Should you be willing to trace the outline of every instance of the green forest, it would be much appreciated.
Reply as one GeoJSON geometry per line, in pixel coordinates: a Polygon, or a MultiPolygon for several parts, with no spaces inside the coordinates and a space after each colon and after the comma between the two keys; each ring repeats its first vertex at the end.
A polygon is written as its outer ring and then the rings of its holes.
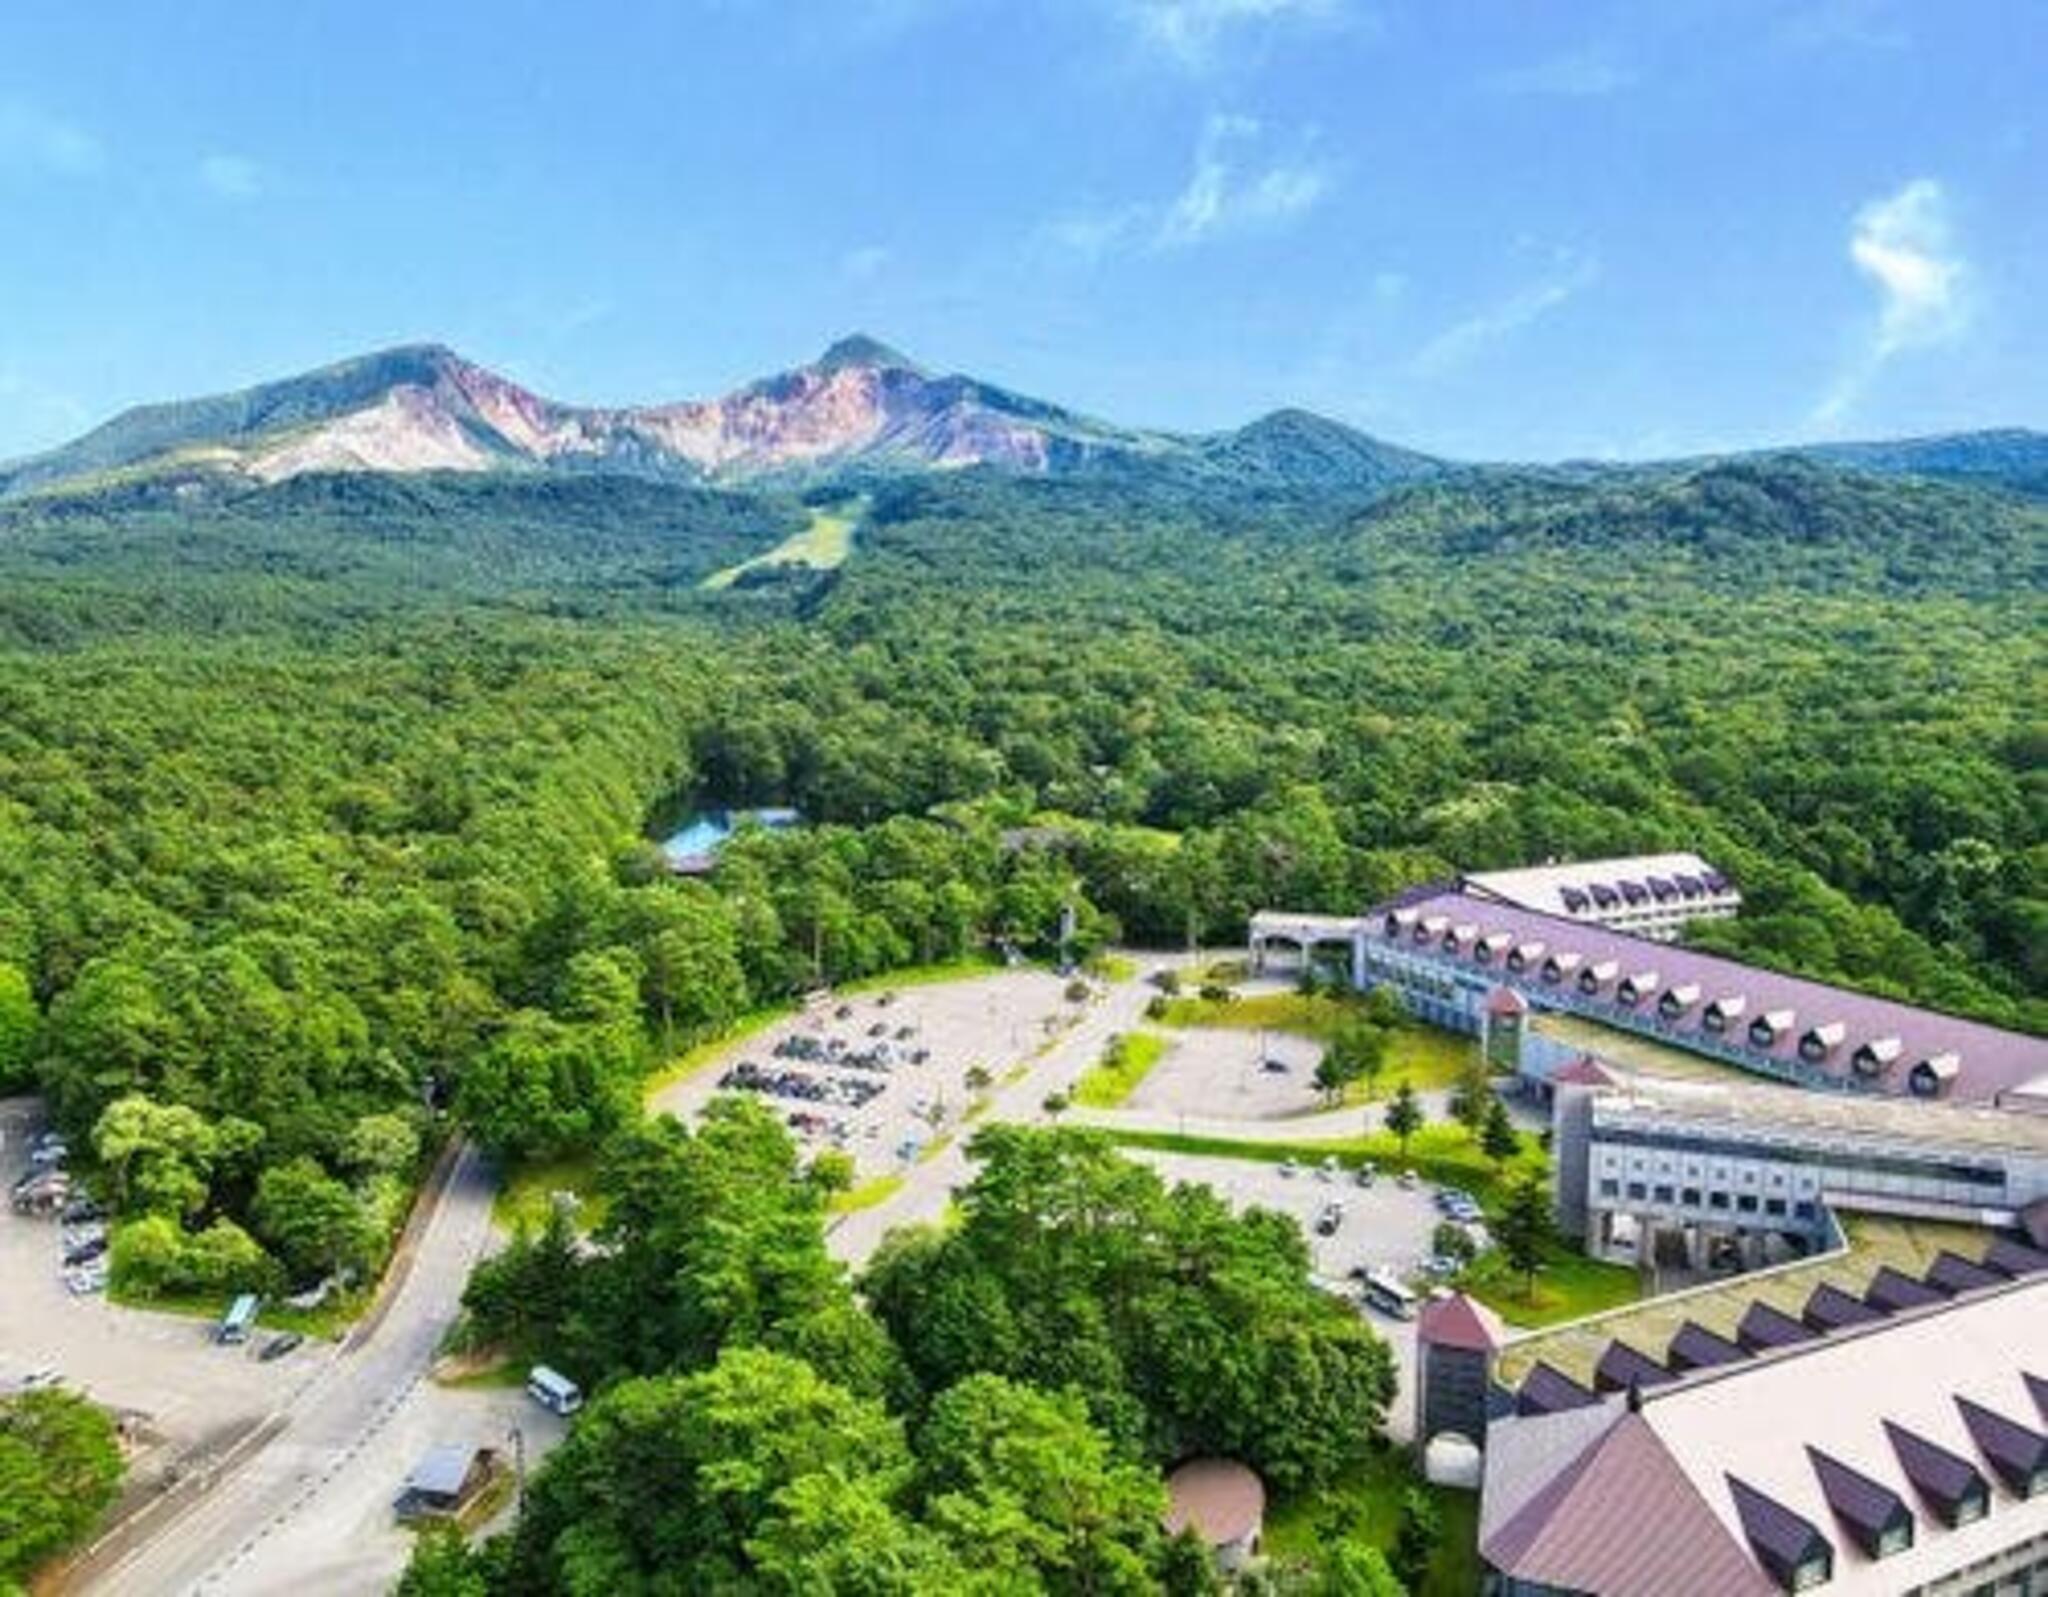
{"type": "Polygon", "coordinates": [[[874,484],[852,562],[706,595],[698,583],[803,525],[803,503],[610,479],[313,478],[199,507],[142,491],[17,504],[0,524],[0,1081],[46,1089],[61,1123],[109,1167],[125,1210],[162,1221],[126,1251],[154,1287],[218,1287],[374,1263],[437,1121],[450,1113],[510,1157],[588,1149],[630,1116],[651,1060],[810,985],[961,955],[998,940],[1045,954],[1069,902],[1083,943],[1230,944],[1259,905],[1345,910],[1456,869],[1660,846],[1698,846],[1742,881],[1750,908],[1711,937],[1753,958],[2038,1031],[2045,1026],[2040,581],[2048,512],[2031,499],[1783,460],[1591,478],[1482,473],[1372,497],[971,473],[874,484]],[[689,796],[795,804],[813,825],[740,837],[710,883],[670,880],[645,832],[655,811],[689,796]]]}

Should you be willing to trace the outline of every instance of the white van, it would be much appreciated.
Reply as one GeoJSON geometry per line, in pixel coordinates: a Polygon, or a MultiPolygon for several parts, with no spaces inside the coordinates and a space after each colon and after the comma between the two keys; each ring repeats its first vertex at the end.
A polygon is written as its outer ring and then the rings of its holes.
{"type": "Polygon", "coordinates": [[[526,1387],[528,1394],[552,1412],[565,1417],[574,1413],[583,1405],[583,1397],[577,1384],[561,1373],[545,1365],[536,1365],[531,1369],[526,1387]]]}
{"type": "Polygon", "coordinates": [[[1386,1270],[1374,1270],[1367,1275],[1361,1292],[1362,1302],[1389,1317],[1405,1320],[1415,1318],[1419,1300],[1417,1294],[1386,1270]]]}

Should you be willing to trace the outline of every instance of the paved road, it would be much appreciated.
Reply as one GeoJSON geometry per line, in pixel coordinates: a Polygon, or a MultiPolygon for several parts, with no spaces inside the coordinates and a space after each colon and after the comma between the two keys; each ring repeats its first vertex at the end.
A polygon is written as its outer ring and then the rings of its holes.
{"type": "MultiPolygon", "coordinates": [[[[296,1597],[349,1597],[386,1589],[404,1555],[402,1540],[380,1535],[363,1544],[348,1516],[332,1512],[333,1505],[389,1500],[413,1460],[395,1456],[393,1438],[413,1438],[446,1396],[426,1383],[426,1374],[456,1310],[469,1270],[489,1239],[492,1180],[474,1148],[464,1148],[440,1201],[421,1232],[411,1268],[373,1333],[351,1343],[281,1411],[283,1429],[251,1458],[169,1518],[138,1550],[111,1568],[91,1571],[76,1589],[112,1594],[271,1593],[288,1590],[296,1597]],[[308,1515],[332,1534],[306,1535],[308,1515]]],[[[502,1446],[502,1428],[481,1413],[447,1420],[478,1431],[445,1438],[502,1446]]]]}

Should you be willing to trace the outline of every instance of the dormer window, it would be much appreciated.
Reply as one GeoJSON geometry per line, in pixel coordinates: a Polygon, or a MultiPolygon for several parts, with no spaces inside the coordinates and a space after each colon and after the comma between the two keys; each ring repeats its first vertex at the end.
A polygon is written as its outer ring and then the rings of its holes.
{"type": "Polygon", "coordinates": [[[1726,1477],[1743,1531],[1760,1564],[1786,1592],[1798,1592],[1822,1585],[1832,1577],[1832,1545],[1810,1521],[1731,1474],[1726,1477]]]}
{"type": "Polygon", "coordinates": [[[1789,1033],[1794,1023],[1796,1013],[1788,1008],[1765,1012],[1752,1021],[1748,1032],[1750,1044],[1759,1049],[1769,1049],[1775,1047],[1782,1037],[1789,1033]]]}
{"type": "Polygon", "coordinates": [[[1960,1059],[1956,1053],[1941,1053],[1923,1059],[1914,1065],[1908,1076],[1908,1088],[1914,1095],[1926,1098],[1940,1097],[1949,1090],[1960,1069],[1960,1059]]]}
{"type": "Polygon", "coordinates": [[[1678,983],[1667,989],[1660,998],[1659,1005],[1660,1016],[1667,1021],[1675,1021],[1692,1008],[1699,998],[1700,988],[1696,983],[1678,983]]]}
{"type": "Polygon", "coordinates": [[[1859,1075],[1872,1076],[1883,1073],[1901,1056],[1902,1044],[1898,1037],[1888,1036],[1868,1040],[1857,1048],[1852,1057],[1852,1066],[1859,1075]]]}
{"type": "Polygon", "coordinates": [[[1560,899],[1565,909],[1572,914],[1581,914],[1587,910],[1590,902],[1587,894],[1577,887],[1565,886],[1560,889],[1560,899]]]}
{"type": "Polygon", "coordinates": [[[1634,1006],[1655,991],[1658,983],[1658,973],[1652,969],[1631,974],[1621,981],[1616,989],[1616,1000],[1624,1005],[1634,1006]]]}
{"type": "Polygon", "coordinates": [[[1422,918],[1417,924],[1414,933],[1415,943],[1422,944],[1441,938],[1450,924],[1448,917],[1441,915],[1433,915],[1422,918]]]}
{"type": "Polygon", "coordinates": [[[1617,884],[1623,897],[1630,906],[1639,905],[1647,902],[1649,898],[1649,891],[1643,883],[1632,880],[1622,880],[1617,884]]]}
{"type": "Polygon", "coordinates": [[[1398,910],[1389,913],[1385,918],[1383,927],[1384,935],[1389,940],[1395,939],[1414,924],[1417,918],[1414,910],[1398,910]]]}
{"type": "Polygon", "coordinates": [[[1476,937],[1478,927],[1471,923],[1459,923],[1449,928],[1442,938],[1442,945],[1445,949],[1453,952],[1460,951],[1476,937]]]}
{"type": "Polygon", "coordinates": [[[1586,967],[1579,975],[1578,984],[1581,992],[1590,995],[1596,994],[1617,976],[1619,969],[1617,961],[1603,960],[1586,967]]]}
{"type": "Polygon", "coordinates": [[[1989,1509],[1989,1485],[1970,1460],[1888,1419],[1882,1425],[1908,1481],[1939,1520],[1952,1529],[1984,1517],[1989,1509]]]}
{"type": "Polygon", "coordinates": [[[1747,1009],[1747,998],[1739,994],[1731,994],[1719,997],[1709,1003],[1703,1013],[1702,1024],[1706,1030],[1716,1033],[1725,1033],[1737,1022],[1747,1009]]]}
{"type": "Polygon", "coordinates": [[[1810,1445],[1806,1450],[1827,1503],[1846,1532],[1868,1558],[1876,1560],[1904,1552],[1914,1544],[1913,1514],[1898,1494],[1889,1487],[1810,1445]]]}
{"type": "Polygon", "coordinates": [[[1841,1022],[1827,1022],[1810,1027],[1800,1039],[1799,1052],[1803,1059],[1811,1063],[1818,1063],[1827,1057],[1842,1041],[1846,1033],[1846,1027],[1841,1022]]]}
{"type": "Polygon", "coordinates": [[[1707,891],[1704,884],[1698,877],[1688,874],[1675,875],[1674,882],[1681,897],[1686,900],[1690,900],[1705,896],[1707,891]]]}
{"type": "Polygon", "coordinates": [[[1659,904],[1666,903],[1677,897],[1677,889],[1675,883],[1666,878],[1653,876],[1647,879],[1647,885],[1651,894],[1659,904]]]}
{"type": "Polygon", "coordinates": [[[1511,941],[1510,934],[1503,932],[1487,933],[1477,939],[1474,949],[1474,959],[1483,963],[1490,962],[1507,948],[1511,941]]]}
{"type": "Polygon", "coordinates": [[[1620,897],[1614,888],[1604,883],[1590,883],[1588,889],[1596,906],[1604,909],[1617,907],[1620,902],[1620,897]]]}
{"type": "Polygon", "coordinates": [[[1507,960],[1507,966],[1511,971],[1521,972],[1529,968],[1541,958],[1546,945],[1539,940],[1531,940],[1518,944],[1510,950],[1507,960]]]}
{"type": "Polygon", "coordinates": [[[1581,955],[1567,951],[1552,955],[1544,963],[1541,974],[1544,982],[1554,985],[1562,983],[1574,974],[1581,963],[1581,955]]]}

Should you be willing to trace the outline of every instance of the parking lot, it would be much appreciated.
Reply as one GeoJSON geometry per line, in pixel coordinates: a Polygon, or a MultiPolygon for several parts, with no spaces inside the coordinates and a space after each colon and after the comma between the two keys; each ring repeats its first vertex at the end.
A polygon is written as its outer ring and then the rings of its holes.
{"type": "MultiPolygon", "coordinates": [[[[68,1387],[132,1418],[140,1447],[132,1477],[144,1480],[179,1453],[217,1449],[314,1374],[323,1353],[312,1344],[274,1362],[260,1359],[261,1333],[240,1347],[222,1347],[213,1342],[211,1321],[115,1307],[97,1293],[74,1294],[66,1287],[61,1262],[63,1228],[54,1216],[41,1218],[15,1213],[9,1204],[0,1214],[0,1391],[13,1391],[27,1378],[51,1371],[68,1387]]],[[[0,1178],[10,1190],[28,1168],[29,1141],[40,1128],[40,1110],[31,1100],[0,1100],[0,1178]]]]}
{"type": "Polygon", "coordinates": [[[1324,1049],[1315,1040],[1287,1033],[1214,1027],[1160,1028],[1157,1032],[1168,1039],[1168,1048],[1125,1102],[1128,1109],[1245,1119],[1280,1118],[1324,1107],[1313,1077],[1324,1049]]]}
{"type": "Polygon", "coordinates": [[[687,1118],[719,1091],[751,1091],[785,1120],[807,1151],[839,1148],[853,1156],[860,1181],[890,1174],[911,1166],[934,1137],[957,1128],[977,1096],[973,1072],[986,1072],[985,1094],[1073,1022],[1082,1009],[1065,999],[1066,980],[1045,971],[1022,969],[955,981],[827,998],[740,1043],[698,1073],[656,1095],[652,1107],[687,1118]]]}

